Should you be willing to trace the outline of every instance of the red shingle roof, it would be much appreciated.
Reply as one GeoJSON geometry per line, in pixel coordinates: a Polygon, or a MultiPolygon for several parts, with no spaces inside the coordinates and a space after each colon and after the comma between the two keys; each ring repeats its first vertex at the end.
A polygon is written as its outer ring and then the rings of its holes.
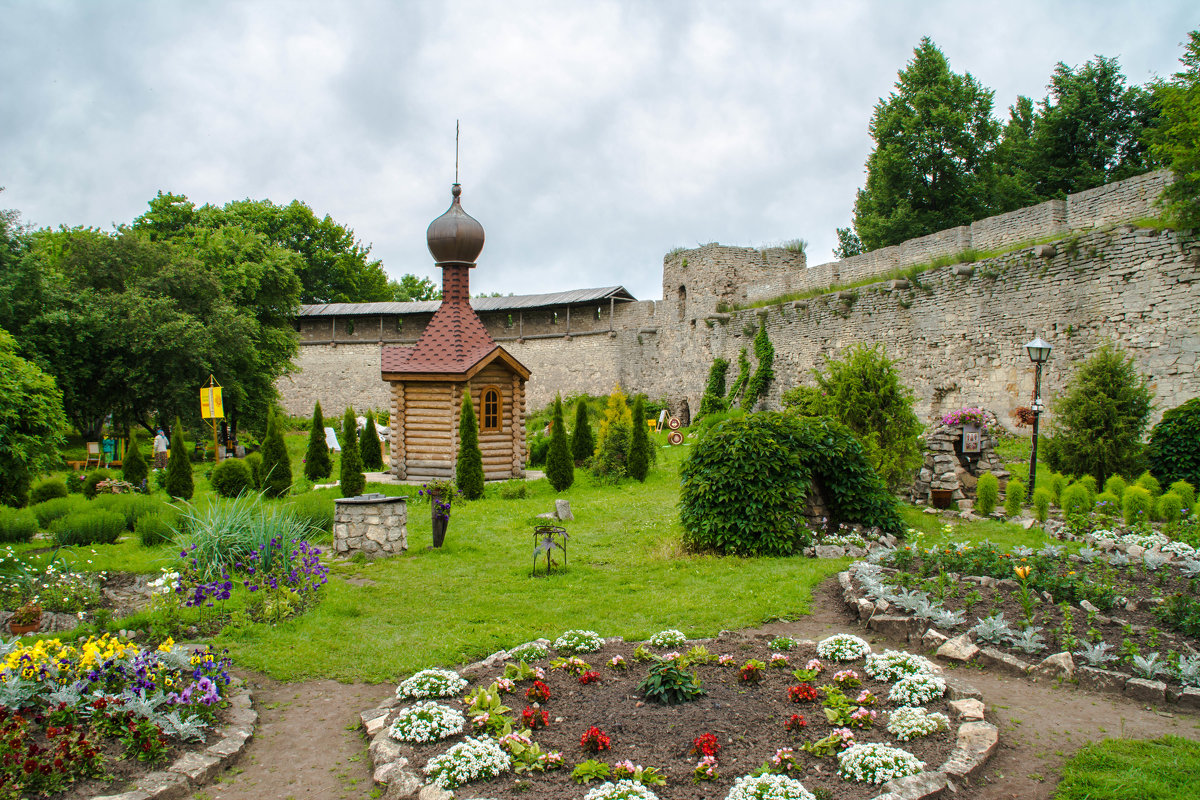
{"type": "Polygon", "coordinates": [[[381,372],[388,373],[464,374],[498,347],[468,302],[443,302],[427,325],[419,340],[412,347],[392,346],[384,347],[381,356],[381,372]]]}

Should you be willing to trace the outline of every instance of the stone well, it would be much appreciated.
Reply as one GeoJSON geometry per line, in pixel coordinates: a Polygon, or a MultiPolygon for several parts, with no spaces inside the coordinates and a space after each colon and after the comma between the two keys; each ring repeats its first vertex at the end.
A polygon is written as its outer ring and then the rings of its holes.
{"type": "MultiPolygon", "coordinates": [[[[1002,490],[1010,476],[995,453],[996,439],[988,434],[981,435],[979,453],[964,453],[963,448],[963,427],[946,425],[939,422],[926,433],[924,462],[912,489],[912,501],[920,503],[932,503],[932,490],[949,490],[953,501],[973,500],[978,477],[985,472],[991,472],[999,479],[1002,490]]],[[[993,412],[987,412],[989,430],[993,431],[1001,429],[993,412]]]]}
{"type": "Polygon", "coordinates": [[[407,550],[407,521],[406,498],[373,493],[349,498],[336,499],[333,538],[334,552],[340,556],[349,556],[360,552],[369,558],[380,558],[401,554],[407,550]]]}

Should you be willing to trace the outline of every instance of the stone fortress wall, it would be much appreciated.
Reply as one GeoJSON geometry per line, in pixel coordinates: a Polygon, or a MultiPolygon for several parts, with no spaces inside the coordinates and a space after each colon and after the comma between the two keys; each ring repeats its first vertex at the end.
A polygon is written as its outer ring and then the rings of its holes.
{"type": "MultiPolygon", "coordinates": [[[[1104,340],[1112,340],[1137,357],[1139,368],[1150,376],[1158,406],[1156,414],[1200,394],[1200,241],[1190,234],[1117,224],[1156,215],[1155,201],[1170,173],[1156,172],[835,262],[807,268],[803,254],[779,248],[761,250],[711,244],[667,254],[663,266],[663,299],[595,307],[576,306],[481,314],[492,336],[534,372],[526,388],[530,411],[546,405],[556,392],[604,394],[619,382],[626,390],[688,403],[696,411],[713,357],[730,359],[732,382],[738,354],[764,320],[776,351],[776,378],[766,405],[778,408],[783,390],[811,381],[811,371],[857,342],[882,342],[918,398],[917,413],[926,421],[963,404],[983,405],[1009,424],[1008,410],[1029,402],[1034,374],[1021,345],[1040,334],[1055,346],[1044,376],[1044,396],[1050,398],[1066,384],[1074,365],[1104,340]],[[1010,251],[971,263],[924,270],[909,280],[898,272],[967,250],[1005,250],[1010,251]],[[830,288],[808,299],[734,311],[731,307],[830,288]],[[831,288],[876,277],[881,281],[849,290],[831,288]],[[1048,247],[1021,243],[1058,238],[1048,247]]],[[[352,334],[345,319],[301,318],[300,372],[279,382],[289,412],[307,415],[318,398],[328,416],[352,403],[357,409],[386,407],[387,387],[379,378],[379,342],[415,341],[429,316],[410,313],[401,323],[378,316],[356,320],[352,334]]]]}

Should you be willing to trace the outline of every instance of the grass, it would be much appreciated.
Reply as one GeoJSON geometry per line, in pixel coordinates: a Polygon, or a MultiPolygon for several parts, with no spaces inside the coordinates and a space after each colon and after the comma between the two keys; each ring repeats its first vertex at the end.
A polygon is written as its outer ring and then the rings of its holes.
{"type": "Polygon", "coordinates": [[[1064,765],[1063,776],[1054,796],[1056,800],[1193,800],[1200,782],[1200,742],[1168,735],[1154,740],[1107,739],[1084,747],[1064,765]]]}

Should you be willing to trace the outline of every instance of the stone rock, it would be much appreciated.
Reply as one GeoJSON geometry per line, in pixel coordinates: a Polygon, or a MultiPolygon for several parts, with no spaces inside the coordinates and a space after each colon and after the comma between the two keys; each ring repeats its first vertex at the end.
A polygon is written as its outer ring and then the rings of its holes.
{"type": "Polygon", "coordinates": [[[1097,691],[1114,692],[1122,691],[1129,676],[1119,672],[1086,666],[1079,666],[1076,670],[1076,677],[1080,685],[1097,691]]]}
{"type": "Polygon", "coordinates": [[[835,545],[817,545],[815,548],[815,554],[817,558],[826,559],[831,559],[840,558],[845,555],[845,551],[843,547],[835,545]]]}
{"type": "Polygon", "coordinates": [[[1080,608],[1087,612],[1099,613],[1099,609],[1093,604],[1089,600],[1083,599],[1079,604],[1080,608]]]}
{"type": "Polygon", "coordinates": [[[972,684],[964,679],[953,676],[948,676],[944,678],[946,685],[946,691],[945,695],[948,700],[954,701],[966,699],[974,699],[981,700],[982,696],[980,691],[972,684]]]}
{"type": "Polygon", "coordinates": [[[385,762],[377,765],[374,770],[373,775],[373,779],[376,784],[389,784],[403,772],[405,772],[404,765],[397,762],[385,762]]]}
{"type": "Polygon", "coordinates": [[[864,598],[857,600],[857,611],[860,620],[864,621],[868,620],[875,611],[875,607],[872,602],[864,598]]]}
{"type": "Polygon", "coordinates": [[[867,550],[865,548],[851,545],[852,546],[846,546],[845,551],[845,555],[858,559],[864,558],[867,554],[867,550]]]}
{"type": "Polygon", "coordinates": [[[987,647],[980,650],[978,656],[980,661],[987,666],[994,667],[1003,672],[1016,675],[1026,675],[1031,670],[1031,665],[1017,658],[992,647],[987,647]]]}
{"type": "Polygon", "coordinates": [[[1127,696],[1140,702],[1157,703],[1164,703],[1166,696],[1166,684],[1161,681],[1156,681],[1137,678],[1132,678],[1126,682],[1124,691],[1127,696]]]}
{"type": "Polygon", "coordinates": [[[1181,707],[1193,710],[1200,711],[1200,689],[1191,687],[1183,689],[1176,701],[1181,707]]]}
{"type": "Polygon", "coordinates": [[[1036,525],[1036,521],[1033,519],[1022,519],[1018,522],[1024,530],[1029,530],[1036,525]]]}
{"type": "Polygon", "coordinates": [[[1075,667],[1072,655],[1066,651],[1049,656],[1033,668],[1030,674],[1052,678],[1063,678],[1069,680],[1074,677],[1075,667]]]}
{"type": "Polygon", "coordinates": [[[996,587],[999,591],[1006,592],[1016,592],[1020,586],[1017,581],[1009,578],[997,580],[996,587]]]}
{"type": "Polygon", "coordinates": [[[1137,545],[1129,545],[1126,549],[1127,556],[1132,560],[1140,560],[1146,551],[1145,549],[1137,545]]]}
{"type": "Polygon", "coordinates": [[[921,642],[923,646],[929,649],[937,648],[947,641],[948,637],[935,629],[929,628],[922,637],[921,642]]]}
{"type": "Polygon", "coordinates": [[[555,499],[555,515],[558,520],[567,521],[572,521],[575,519],[571,511],[569,499],[555,499]]]}
{"type": "Polygon", "coordinates": [[[895,779],[887,782],[882,786],[883,794],[879,795],[879,800],[886,798],[890,800],[921,800],[940,796],[946,789],[948,781],[946,774],[939,772],[923,772],[918,774],[895,779]]]}
{"type": "Polygon", "coordinates": [[[419,800],[454,800],[454,793],[448,792],[433,784],[429,784],[421,788],[418,796],[419,800]]]}
{"type": "Polygon", "coordinates": [[[181,756],[169,767],[169,771],[181,774],[194,784],[198,785],[208,782],[219,770],[222,762],[216,757],[192,751],[181,756]]]}
{"type": "Polygon", "coordinates": [[[883,636],[899,640],[907,640],[911,634],[917,632],[916,628],[920,623],[916,620],[906,616],[876,614],[869,622],[867,627],[883,636]]]}
{"type": "Polygon", "coordinates": [[[97,796],[92,798],[92,800],[151,800],[151,795],[145,791],[139,789],[135,789],[130,791],[114,795],[97,796]]]}
{"type": "Polygon", "coordinates": [[[968,698],[959,700],[952,700],[948,704],[958,719],[962,721],[981,721],[984,719],[985,707],[981,700],[973,698],[968,698]]]}
{"type": "Polygon", "coordinates": [[[191,785],[185,776],[178,773],[163,771],[156,771],[143,776],[137,780],[137,786],[146,792],[156,800],[179,800],[191,794],[191,785]]]}
{"type": "Polygon", "coordinates": [[[422,781],[418,776],[407,770],[400,770],[392,776],[384,796],[384,800],[397,800],[415,797],[421,789],[422,781]]]}
{"type": "Polygon", "coordinates": [[[963,662],[969,661],[980,653],[980,648],[971,641],[966,633],[947,640],[939,646],[936,652],[938,656],[949,660],[963,662]]]}
{"type": "Polygon", "coordinates": [[[538,519],[557,520],[557,516],[555,512],[547,512],[536,515],[538,519]]]}
{"type": "Polygon", "coordinates": [[[965,722],[959,727],[955,749],[943,767],[948,777],[965,780],[978,772],[994,752],[998,744],[998,729],[995,725],[983,721],[965,722]]]}
{"type": "Polygon", "coordinates": [[[375,764],[398,762],[408,762],[401,755],[401,744],[386,734],[374,738],[369,747],[369,754],[375,764]]]}

